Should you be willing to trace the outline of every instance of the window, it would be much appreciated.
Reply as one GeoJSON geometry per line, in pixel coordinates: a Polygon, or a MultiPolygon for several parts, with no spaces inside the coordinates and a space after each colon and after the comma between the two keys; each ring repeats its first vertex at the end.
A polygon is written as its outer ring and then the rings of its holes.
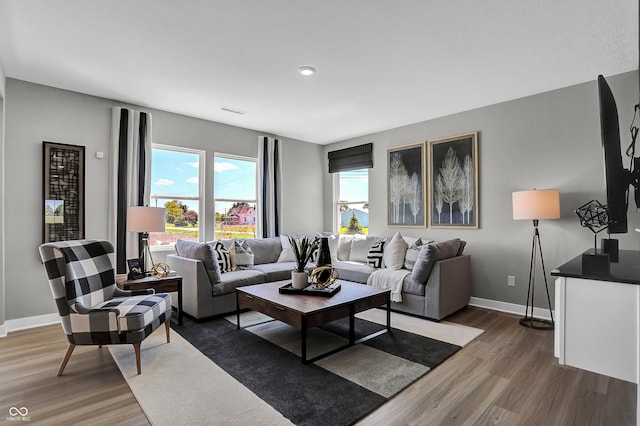
{"type": "Polygon", "coordinates": [[[199,241],[200,193],[200,163],[203,155],[201,151],[153,144],[152,149],[151,188],[151,196],[150,205],[156,207],[164,207],[166,211],[166,225],[164,233],[150,233],[150,246],[174,244],[177,239],[199,241]]]}
{"type": "Polygon", "coordinates": [[[217,154],[214,157],[214,199],[215,221],[215,238],[256,238],[257,233],[256,228],[257,193],[256,186],[256,159],[217,154]]]}
{"type": "Polygon", "coordinates": [[[368,184],[368,168],[336,173],[338,182],[337,195],[337,210],[338,214],[337,219],[338,226],[340,234],[368,234],[369,221],[368,184]]]}

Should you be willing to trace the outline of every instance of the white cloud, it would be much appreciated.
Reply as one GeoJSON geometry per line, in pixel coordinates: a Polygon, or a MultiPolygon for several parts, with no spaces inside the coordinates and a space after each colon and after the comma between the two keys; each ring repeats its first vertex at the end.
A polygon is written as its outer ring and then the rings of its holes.
{"type": "Polygon", "coordinates": [[[189,183],[195,183],[195,184],[199,183],[199,179],[196,175],[195,177],[191,177],[186,180],[189,183]]]}
{"type": "Polygon", "coordinates": [[[217,172],[222,172],[239,168],[235,165],[231,163],[223,162],[216,162],[214,165],[214,171],[217,172]]]}
{"type": "Polygon", "coordinates": [[[161,178],[155,182],[155,185],[164,186],[170,186],[174,184],[175,182],[169,179],[161,178]]]}
{"type": "Polygon", "coordinates": [[[194,168],[198,169],[199,167],[199,162],[195,161],[197,162],[188,162],[184,163],[194,168]]]}

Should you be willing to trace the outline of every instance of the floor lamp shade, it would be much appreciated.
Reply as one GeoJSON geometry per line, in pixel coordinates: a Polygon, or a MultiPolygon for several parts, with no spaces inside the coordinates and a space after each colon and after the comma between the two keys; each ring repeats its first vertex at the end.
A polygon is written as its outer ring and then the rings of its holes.
{"type": "Polygon", "coordinates": [[[127,230],[130,232],[137,232],[141,233],[150,232],[165,232],[165,208],[140,206],[138,207],[129,207],[127,210],[127,230]]]}
{"type": "Polygon", "coordinates": [[[513,219],[517,220],[556,219],[560,217],[560,210],[559,191],[555,189],[533,189],[535,190],[520,191],[512,193],[513,219]]]}

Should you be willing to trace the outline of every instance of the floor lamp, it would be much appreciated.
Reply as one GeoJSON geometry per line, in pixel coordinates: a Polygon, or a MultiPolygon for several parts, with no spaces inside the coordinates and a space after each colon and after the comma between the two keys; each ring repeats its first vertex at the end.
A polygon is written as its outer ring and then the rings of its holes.
{"type": "Polygon", "coordinates": [[[146,271],[145,264],[145,259],[147,253],[152,267],[154,264],[149,245],[149,232],[164,232],[166,219],[164,208],[151,207],[145,206],[139,206],[137,207],[128,207],[127,212],[127,230],[130,232],[142,233],[143,249],[141,254],[143,271],[146,271]]]}
{"type": "Polygon", "coordinates": [[[529,275],[526,310],[525,315],[520,321],[521,325],[537,329],[553,329],[554,325],[553,312],[552,312],[546,271],[541,246],[538,225],[540,219],[556,219],[560,217],[559,191],[555,189],[532,190],[513,192],[512,196],[513,212],[513,220],[533,220],[533,235],[529,275]],[[537,254],[539,251],[549,310],[550,320],[533,318],[535,286],[535,274],[537,254]]]}

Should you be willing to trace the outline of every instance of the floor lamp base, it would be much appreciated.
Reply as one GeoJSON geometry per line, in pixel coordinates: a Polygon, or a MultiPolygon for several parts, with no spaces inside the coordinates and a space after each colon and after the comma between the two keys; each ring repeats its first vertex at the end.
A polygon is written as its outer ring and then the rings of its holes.
{"type": "Polygon", "coordinates": [[[535,329],[546,330],[554,330],[554,324],[551,320],[533,318],[529,317],[525,317],[520,320],[520,324],[527,327],[535,329]]]}

